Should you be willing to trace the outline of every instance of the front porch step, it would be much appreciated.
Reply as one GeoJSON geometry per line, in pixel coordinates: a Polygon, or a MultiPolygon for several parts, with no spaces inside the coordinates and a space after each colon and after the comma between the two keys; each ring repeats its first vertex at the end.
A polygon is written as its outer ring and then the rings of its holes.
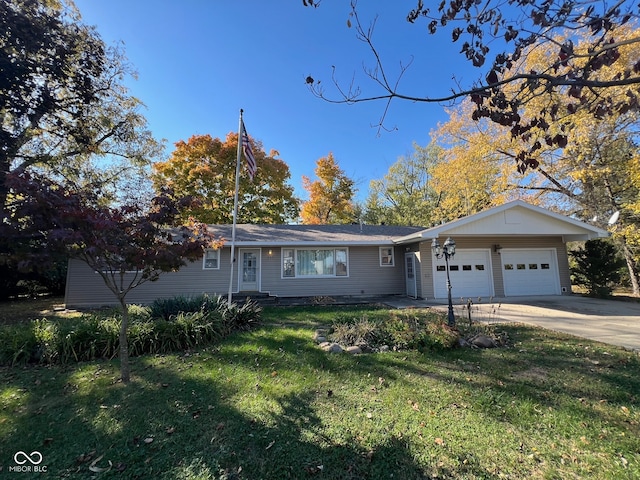
{"type": "Polygon", "coordinates": [[[232,302],[240,305],[244,304],[247,299],[248,298],[252,300],[261,305],[274,305],[278,304],[279,298],[275,296],[270,296],[269,294],[261,292],[241,292],[232,294],[232,302]]]}

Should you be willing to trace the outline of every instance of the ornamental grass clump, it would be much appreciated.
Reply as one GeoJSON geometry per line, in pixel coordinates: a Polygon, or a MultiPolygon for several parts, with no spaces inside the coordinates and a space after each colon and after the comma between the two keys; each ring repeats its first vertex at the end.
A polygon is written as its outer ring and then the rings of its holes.
{"type": "Polygon", "coordinates": [[[377,315],[372,317],[364,315],[356,318],[338,317],[332,325],[329,340],[345,346],[352,345],[363,346],[372,350],[377,350],[384,346],[397,350],[417,349],[422,350],[433,350],[448,349],[458,345],[458,332],[447,326],[446,320],[441,314],[421,311],[402,312],[388,312],[384,315],[377,315]]]}
{"type": "MultiPolygon", "coordinates": [[[[230,305],[222,297],[201,295],[197,297],[181,297],[159,300],[149,307],[134,305],[128,306],[129,322],[127,330],[129,353],[132,357],[147,354],[162,354],[193,349],[217,342],[233,332],[249,330],[259,324],[262,309],[256,302],[249,300],[239,306],[234,303],[230,305]]],[[[51,364],[56,363],[64,364],[99,359],[112,359],[119,355],[120,314],[115,310],[107,310],[87,314],[77,317],[53,320],[39,319],[24,323],[0,327],[0,365],[11,365],[33,363],[51,364]]]]}

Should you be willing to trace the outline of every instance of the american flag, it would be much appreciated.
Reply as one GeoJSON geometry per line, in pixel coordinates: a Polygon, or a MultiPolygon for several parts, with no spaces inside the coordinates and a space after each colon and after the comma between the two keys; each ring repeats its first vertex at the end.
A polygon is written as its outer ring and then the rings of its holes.
{"type": "Polygon", "coordinates": [[[253,181],[255,175],[257,170],[257,164],[254,156],[246,129],[243,121],[241,130],[242,134],[242,147],[245,158],[247,162],[247,167],[249,175],[251,181],[253,181]]]}

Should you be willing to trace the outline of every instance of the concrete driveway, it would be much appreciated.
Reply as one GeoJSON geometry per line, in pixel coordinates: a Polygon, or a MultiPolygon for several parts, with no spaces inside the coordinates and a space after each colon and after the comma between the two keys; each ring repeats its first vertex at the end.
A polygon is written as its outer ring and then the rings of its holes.
{"type": "MultiPolygon", "coordinates": [[[[631,350],[640,351],[640,302],[594,299],[573,295],[569,296],[513,297],[488,300],[489,299],[472,299],[474,303],[470,310],[472,320],[493,323],[516,322],[534,325],[553,330],[626,348],[631,350]]],[[[417,300],[397,298],[386,303],[397,308],[418,307],[428,307],[447,311],[447,301],[435,300],[417,300]]],[[[456,317],[467,319],[469,311],[459,300],[453,304],[456,317]]]]}

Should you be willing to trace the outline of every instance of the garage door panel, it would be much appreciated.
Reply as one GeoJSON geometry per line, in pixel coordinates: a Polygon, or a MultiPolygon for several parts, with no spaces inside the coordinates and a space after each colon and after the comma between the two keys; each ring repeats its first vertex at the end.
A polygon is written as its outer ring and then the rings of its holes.
{"type": "MultiPolygon", "coordinates": [[[[489,297],[494,295],[489,252],[484,250],[458,250],[454,256],[449,262],[450,266],[450,276],[452,288],[452,298],[483,297],[489,297]]],[[[445,258],[436,260],[434,276],[435,298],[447,298],[445,258]]]]}
{"type": "Polygon", "coordinates": [[[525,249],[515,249],[507,251],[503,249],[501,253],[505,296],[548,295],[560,294],[558,269],[556,259],[556,253],[554,249],[541,249],[537,250],[525,249]]]}

